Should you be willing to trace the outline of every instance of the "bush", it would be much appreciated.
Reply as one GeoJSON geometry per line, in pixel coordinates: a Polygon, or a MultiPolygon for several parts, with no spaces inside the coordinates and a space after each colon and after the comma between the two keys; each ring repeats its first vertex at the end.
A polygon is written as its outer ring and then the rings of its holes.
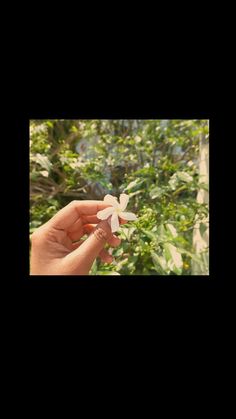
{"type": "MultiPolygon", "coordinates": [[[[120,247],[112,251],[116,261],[111,264],[102,264],[98,259],[93,266],[91,274],[106,274],[110,272],[131,275],[186,275],[191,274],[191,260],[201,261],[201,257],[195,254],[193,247],[193,233],[196,217],[203,219],[208,215],[208,205],[199,204],[196,199],[199,188],[198,160],[199,156],[199,140],[203,134],[208,140],[208,121],[198,120],[46,120],[31,120],[30,127],[30,233],[53,216],[60,209],[74,199],[103,199],[105,194],[110,193],[118,197],[121,192],[129,193],[130,199],[127,210],[133,212],[138,216],[138,220],[122,226],[118,234],[123,240],[120,247]]],[[[207,189],[209,185],[201,184],[201,188],[207,189]]]]}

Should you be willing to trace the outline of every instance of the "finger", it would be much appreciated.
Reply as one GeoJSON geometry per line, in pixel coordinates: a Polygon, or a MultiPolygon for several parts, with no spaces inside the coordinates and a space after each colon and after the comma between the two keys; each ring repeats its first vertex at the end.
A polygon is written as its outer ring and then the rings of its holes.
{"type": "Polygon", "coordinates": [[[119,222],[120,224],[124,224],[127,223],[127,220],[119,218],[119,222]]]}
{"type": "MultiPolygon", "coordinates": [[[[90,233],[96,228],[97,224],[83,224],[81,219],[81,226],[80,224],[78,230],[74,231],[70,233],[68,233],[68,236],[73,240],[78,240],[86,233],[90,233]]],[[[76,223],[77,225],[77,222],[76,223]]]]}
{"type": "MultiPolygon", "coordinates": [[[[103,262],[107,263],[111,263],[113,261],[113,257],[104,249],[102,249],[98,256],[103,262]]],[[[79,240],[81,241],[72,244],[72,250],[74,250],[78,248],[83,242],[83,240],[79,240]]]]}
{"type": "Polygon", "coordinates": [[[83,227],[85,224],[92,223],[96,223],[94,224],[95,226],[102,220],[100,220],[95,216],[81,216],[76,222],[67,229],[67,233],[70,238],[72,241],[77,240],[79,240],[83,235],[84,231],[83,227]]]}
{"type": "Polygon", "coordinates": [[[82,219],[84,224],[90,223],[93,224],[97,224],[101,222],[101,219],[98,219],[96,215],[92,215],[90,216],[83,216],[82,219]]]}
{"type": "Polygon", "coordinates": [[[76,249],[65,257],[65,263],[70,266],[70,270],[79,271],[81,275],[87,275],[94,261],[104,247],[106,243],[111,237],[112,235],[110,226],[106,219],[99,223],[95,229],[85,241],[76,249]]]}
{"type": "MultiPolygon", "coordinates": [[[[95,224],[97,225],[101,220],[96,217],[98,216],[94,215],[92,216],[82,216],[71,226],[66,230],[71,233],[76,231],[80,231],[82,234],[82,229],[79,227],[81,227],[85,224],[95,224]]],[[[121,224],[125,224],[127,221],[123,219],[119,218],[120,225],[121,224]]],[[[81,237],[80,235],[79,239],[81,237]]],[[[73,239],[76,240],[76,239],[77,238],[73,239]]]]}
{"type": "Polygon", "coordinates": [[[77,222],[76,220],[69,228],[68,226],[67,232],[70,233],[74,232],[80,229],[82,229],[83,223],[83,219],[81,216],[78,220],[77,218],[77,222]]]}
{"type": "MultiPolygon", "coordinates": [[[[116,236],[117,235],[112,234],[110,238],[107,241],[107,243],[113,247],[117,247],[121,243],[121,239],[116,236]]],[[[83,229],[84,233],[89,233],[89,234],[98,226],[95,224],[87,224],[83,226],[83,229]]]]}
{"type": "MultiPolygon", "coordinates": [[[[96,215],[92,215],[94,216],[82,216],[81,218],[84,224],[89,223],[94,224],[98,224],[101,220],[102,219],[98,219],[96,215]]],[[[127,223],[127,220],[119,218],[119,222],[120,224],[124,224],[127,223]]]]}
{"type": "Polygon", "coordinates": [[[98,211],[102,210],[110,206],[103,201],[93,200],[87,200],[83,201],[73,201],[65,207],[58,212],[50,221],[49,219],[48,225],[58,229],[67,229],[71,226],[82,216],[87,216],[96,215],[98,211]]]}
{"type": "Polygon", "coordinates": [[[104,249],[102,249],[99,254],[98,256],[101,260],[102,262],[107,263],[111,263],[113,261],[113,257],[104,249]]]}
{"type": "Polygon", "coordinates": [[[85,240],[80,240],[76,242],[71,244],[72,251],[73,250],[74,250],[78,248],[83,242],[85,240]]]}
{"type": "Polygon", "coordinates": [[[81,218],[79,218],[74,224],[67,229],[67,234],[69,238],[73,241],[78,240],[83,236],[83,222],[81,218]]]}
{"type": "Polygon", "coordinates": [[[107,241],[110,246],[115,247],[119,246],[121,243],[121,239],[117,237],[117,236],[113,234],[109,240],[107,241]]]}
{"type": "MultiPolygon", "coordinates": [[[[91,233],[96,226],[101,220],[100,220],[95,216],[82,216],[71,226],[68,229],[68,237],[73,241],[78,240],[82,237],[85,232],[90,233],[91,233]],[[84,227],[89,225],[89,224],[93,225],[93,228],[88,227],[84,227]]],[[[115,247],[119,245],[121,241],[118,237],[113,234],[112,238],[108,242],[111,246],[115,247]]],[[[127,220],[119,219],[120,223],[121,224],[125,224],[127,220]]]]}
{"type": "Polygon", "coordinates": [[[72,241],[76,241],[80,239],[83,235],[83,230],[82,229],[80,230],[78,232],[70,233],[69,232],[68,236],[72,241]]]}

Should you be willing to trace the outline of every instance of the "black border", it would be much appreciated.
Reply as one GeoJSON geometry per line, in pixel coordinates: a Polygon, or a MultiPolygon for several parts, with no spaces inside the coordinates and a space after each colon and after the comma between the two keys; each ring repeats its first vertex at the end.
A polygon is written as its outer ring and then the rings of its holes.
{"type": "MultiPolygon", "coordinates": [[[[15,191],[17,205],[13,217],[17,233],[15,238],[16,254],[16,263],[10,268],[14,269],[14,276],[16,289],[33,290],[58,289],[63,290],[67,289],[110,290],[123,290],[127,289],[136,290],[156,290],[165,289],[172,290],[179,289],[184,290],[195,289],[222,289],[224,282],[223,262],[221,263],[223,249],[219,250],[219,245],[222,241],[223,225],[219,222],[220,208],[219,194],[223,191],[221,174],[217,167],[217,161],[220,156],[220,145],[217,138],[223,134],[222,120],[217,119],[217,114],[204,111],[184,112],[151,110],[140,113],[136,111],[131,112],[109,111],[91,111],[86,110],[68,111],[56,110],[52,111],[42,110],[38,111],[32,110],[25,113],[19,113],[15,118],[14,134],[16,149],[14,167],[14,173],[17,180],[17,187],[15,191]],[[210,276],[204,276],[122,276],[118,277],[112,276],[81,277],[67,276],[28,276],[29,264],[29,237],[28,232],[29,210],[29,119],[45,119],[49,118],[83,119],[101,118],[106,119],[134,118],[147,119],[210,119],[210,125],[210,276]]],[[[221,167],[224,171],[225,162],[221,167]]]]}

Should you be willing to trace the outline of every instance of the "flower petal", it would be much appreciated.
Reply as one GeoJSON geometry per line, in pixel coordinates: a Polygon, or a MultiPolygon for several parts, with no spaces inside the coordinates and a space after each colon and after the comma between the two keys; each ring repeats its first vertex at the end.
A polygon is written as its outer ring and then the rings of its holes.
{"type": "Polygon", "coordinates": [[[107,194],[104,198],[104,202],[108,204],[113,206],[113,207],[117,208],[119,205],[117,198],[109,194],[107,194]]]}
{"type": "Polygon", "coordinates": [[[123,194],[120,195],[120,207],[122,211],[126,209],[129,199],[129,196],[128,195],[123,193],[123,194]]]}
{"type": "Polygon", "coordinates": [[[118,216],[116,212],[115,211],[112,215],[111,220],[111,227],[112,233],[113,233],[117,231],[118,231],[119,227],[119,221],[118,216]]]}
{"type": "Polygon", "coordinates": [[[114,210],[114,207],[109,207],[105,209],[98,212],[97,214],[97,218],[101,220],[105,220],[106,219],[112,214],[113,214],[114,210]]]}
{"type": "Polygon", "coordinates": [[[137,218],[135,214],[134,213],[126,212],[120,212],[119,215],[119,217],[128,221],[133,221],[137,220],[137,218]]]}

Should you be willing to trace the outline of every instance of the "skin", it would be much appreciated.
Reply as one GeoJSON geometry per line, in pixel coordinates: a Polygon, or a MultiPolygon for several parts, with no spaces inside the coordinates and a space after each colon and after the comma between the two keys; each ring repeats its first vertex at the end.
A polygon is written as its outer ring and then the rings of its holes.
{"type": "MultiPolygon", "coordinates": [[[[100,221],[96,216],[97,212],[110,206],[101,201],[91,200],[85,201],[73,201],[61,210],[50,220],[35,231],[31,237],[31,248],[30,275],[88,275],[94,261],[98,256],[104,262],[111,263],[113,259],[111,255],[104,249],[106,243],[113,247],[118,247],[121,241],[116,235],[112,234],[109,220],[100,221]],[[82,241],[84,234],[89,234],[88,238],[82,241]]],[[[127,222],[120,219],[120,224],[127,222]]]]}

